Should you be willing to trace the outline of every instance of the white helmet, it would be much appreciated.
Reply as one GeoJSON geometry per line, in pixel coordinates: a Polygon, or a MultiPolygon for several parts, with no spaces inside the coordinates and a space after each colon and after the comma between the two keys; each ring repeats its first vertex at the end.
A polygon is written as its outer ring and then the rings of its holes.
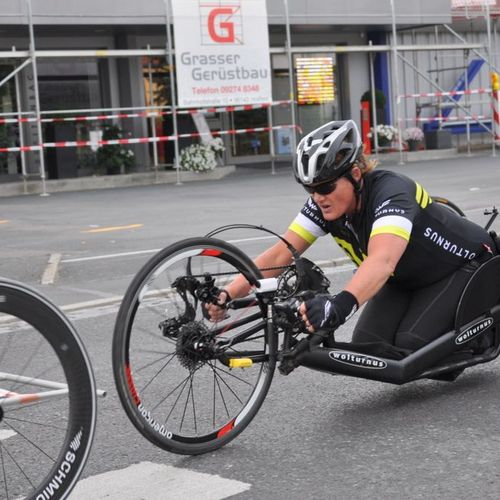
{"type": "Polygon", "coordinates": [[[312,185],[323,182],[336,180],[350,170],[362,150],[362,142],[357,126],[353,120],[345,121],[332,121],[318,128],[310,133],[301,140],[297,148],[297,157],[294,166],[294,173],[297,181],[304,185],[312,185]]]}

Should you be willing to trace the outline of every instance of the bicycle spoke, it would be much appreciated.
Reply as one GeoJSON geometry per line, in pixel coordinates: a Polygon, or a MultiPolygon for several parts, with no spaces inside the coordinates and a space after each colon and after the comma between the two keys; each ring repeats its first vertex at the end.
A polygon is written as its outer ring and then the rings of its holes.
{"type": "Polygon", "coordinates": [[[193,374],[190,374],[190,385],[186,399],[185,406],[184,404],[184,409],[181,421],[180,430],[182,430],[184,420],[190,395],[192,387],[192,380],[193,374]]]}
{"type": "MultiPolygon", "coordinates": [[[[189,379],[189,377],[187,377],[184,382],[184,384],[172,407],[165,420],[164,422],[165,426],[167,422],[174,410],[180,398],[189,379]]],[[[175,388],[177,389],[182,383],[181,384],[175,388]]],[[[166,400],[166,398],[162,401],[162,402],[166,400]]],[[[172,394],[171,392],[169,395],[172,394]]]]}
{"type": "Polygon", "coordinates": [[[54,401],[50,399],[44,399],[39,401],[38,401],[28,404],[24,404],[18,407],[13,408],[9,408],[6,412],[5,410],[5,415],[9,415],[14,412],[21,411],[26,409],[45,405],[52,404],[54,405],[54,401]]]}
{"type": "Polygon", "coordinates": [[[173,354],[167,362],[151,379],[142,389],[141,392],[144,392],[148,386],[152,383],[169,364],[174,358],[175,354],[173,354]]]}
{"type": "Polygon", "coordinates": [[[194,373],[190,383],[191,387],[190,389],[191,391],[191,395],[193,410],[193,414],[195,429],[195,433],[198,434],[197,425],[196,412],[195,408],[194,393],[193,385],[194,373]]]}
{"type": "Polygon", "coordinates": [[[6,473],[5,468],[5,462],[3,454],[3,446],[1,442],[0,443],[0,459],[2,463],[2,472],[4,480],[5,489],[6,495],[6,499],[9,500],[9,496],[8,489],[6,473]]]}
{"type": "Polygon", "coordinates": [[[222,376],[221,376],[217,373],[218,378],[221,380],[228,389],[236,398],[241,403],[239,404],[243,404],[243,402],[241,400],[237,395],[227,383],[223,378],[222,376]]]}
{"type": "Polygon", "coordinates": [[[38,422],[33,420],[29,420],[17,418],[11,416],[7,416],[8,420],[13,420],[17,422],[22,422],[30,424],[37,425],[42,427],[51,428],[63,431],[67,430],[66,429],[66,427],[61,427],[54,425],[52,425],[45,423],[38,422]]]}
{"type": "MultiPolygon", "coordinates": [[[[218,388],[224,407],[226,411],[227,417],[230,418],[230,414],[223,394],[217,377],[216,378],[217,388],[218,388]]],[[[215,369],[214,371],[214,375],[216,375],[215,369]]],[[[214,393],[214,397],[215,399],[215,395],[214,393]]],[[[215,423],[214,426],[215,428],[215,423]]]]}
{"type": "Polygon", "coordinates": [[[12,331],[8,333],[8,339],[6,344],[2,350],[2,352],[0,356],[0,365],[2,365],[5,356],[8,351],[11,344],[12,344],[12,340],[14,336],[14,331],[13,333],[12,331]]]}
{"type": "MultiPolygon", "coordinates": [[[[24,471],[24,470],[15,459],[8,449],[5,445],[0,445],[0,449],[3,449],[8,455],[12,461],[19,470],[21,473],[30,484],[33,490],[34,488],[35,490],[35,486],[33,483],[24,471]]],[[[2,455],[2,465],[4,462],[3,456],[2,455]]],[[[5,478],[5,483],[7,487],[7,482],[5,478]]]]}
{"type": "Polygon", "coordinates": [[[56,460],[45,452],[45,451],[36,444],[29,438],[17,428],[10,423],[11,422],[6,422],[4,421],[6,425],[22,437],[30,444],[35,448],[38,450],[53,462],[55,463],[56,460]]]}
{"type": "MultiPolygon", "coordinates": [[[[40,348],[44,343],[44,341],[43,337],[39,339],[38,344],[35,348],[34,352],[31,355],[26,361],[24,365],[19,371],[19,375],[23,375],[25,373],[26,369],[32,362],[36,354],[40,348]]],[[[15,393],[15,387],[19,387],[15,385],[11,387],[11,391],[15,393]]]]}
{"type": "Polygon", "coordinates": [[[216,366],[211,364],[214,370],[217,370],[222,372],[227,375],[236,379],[250,386],[252,386],[252,384],[245,380],[231,373],[216,366]]]}
{"type": "Polygon", "coordinates": [[[164,357],[163,355],[162,357],[143,366],[134,369],[135,372],[138,373],[164,360],[165,360],[166,357],[171,356],[175,356],[175,353],[166,353],[164,357]]]}

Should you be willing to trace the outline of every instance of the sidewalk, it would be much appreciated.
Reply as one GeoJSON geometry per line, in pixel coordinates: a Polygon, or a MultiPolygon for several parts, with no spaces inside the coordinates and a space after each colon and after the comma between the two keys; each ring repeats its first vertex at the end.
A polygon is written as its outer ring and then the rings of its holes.
{"type": "MultiPolygon", "coordinates": [[[[46,190],[48,193],[91,190],[136,186],[143,186],[159,184],[174,184],[178,182],[178,176],[176,171],[161,171],[155,172],[133,173],[129,174],[81,177],[46,181],[46,190]]],[[[0,197],[18,196],[25,194],[42,194],[42,183],[39,179],[25,182],[20,182],[0,183],[0,197]]],[[[233,166],[217,167],[214,171],[201,173],[195,172],[187,172],[181,171],[179,175],[181,183],[190,182],[212,180],[218,180],[234,172],[236,168],[233,166]]]]}
{"type": "MultiPolygon", "coordinates": [[[[46,191],[49,193],[106,189],[136,186],[144,186],[162,184],[176,184],[179,178],[176,171],[161,171],[156,173],[152,172],[136,173],[121,175],[81,177],[46,181],[46,191]]],[[[234,166],[234,165],[218,167],[212,172],[201,173],[180,171],[180,178],[181,183],[218,180],[231,175],[250,175],[256,171],[272,173],[273,169],[271,161],[264,161],[234,166]]],[[[402,163],[409,163],[441,160],[467,157],[466,152],[453,148],[440,150],[423,150],[415,152],[404,151],[402,155],[402,163]]],[[[28,194],[42,194],[42,184],[40,180],[32,180],[27,182],[10,182],[0,183],[0,198],[28,194]]],[[[394,166],[400,164],[401,156],[399,152],[378,154],[379,166],[394,166]]],[[[274,173],[291,172],[292,161],[279,158],[274,161],[274,173]]],[[[472,157],[484,156],[485,150],[472,151],[472,157]]]]}

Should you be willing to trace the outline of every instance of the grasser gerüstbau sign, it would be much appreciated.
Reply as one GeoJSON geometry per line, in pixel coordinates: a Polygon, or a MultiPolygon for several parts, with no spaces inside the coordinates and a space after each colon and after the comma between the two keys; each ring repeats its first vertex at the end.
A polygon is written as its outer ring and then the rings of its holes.
{"type": "Polygon", "coordinates": [[[271,101],[271,76],[266,4],[264,0],[172,0],[174,24],[178,101],[179,107],[191,107],[246,104],[271,101]]]}

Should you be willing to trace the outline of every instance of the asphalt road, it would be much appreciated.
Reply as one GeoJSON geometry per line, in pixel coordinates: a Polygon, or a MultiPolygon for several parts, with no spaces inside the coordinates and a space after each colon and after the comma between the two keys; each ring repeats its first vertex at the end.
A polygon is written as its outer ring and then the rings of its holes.
{"type": "MultiPolygon", "coordinates": [[[[172,488],[181,471],[207,474],[196,478],[222,478],[246,485],[243,491],[234,495],[229,488],[206,498],[271,499],[311,498],[360,499],[376,497],[406,499],[433,498],[450,499],[497,498],[500,487],[500,369],[497,362],[470,369],[455,382],[419,381],[401,387],[320,373],[301,368],[286,377],[277,374],[261,411],[243,434],[221,451],[198,457],[178,457],[154,447],[133,428],[122,410],[113,384],[111,366],[111,338],[118,301],[100,308],[84,307],[69,314],[89,351],[99,388],[108,390],[109,396],[99,402],[97,435],[82,485],[98,482],[97,477],[105,477],[118,498],[180,498],[180,490],[172,488]],[[101,476],[143,463],[174,467],[154,494],[133,492],[113,476],[101,476]]],[[[154,251],[183,238],[201,235],[218,226],[237,222],[261,225],[282,233],[306,198],[285,167],[274,176],[262,169],[246,169],[221,181],[60,194],[0,199],[1,275],[29,283],[61,306],[123,295],[129,281],[154,251]],[[53,285],[41,285],[41,278],[53,253],[62,255],[53,285]]],[[[386,167],[417,179],[432,194],[446,196],[458,203],[471,219],[484,223],[483,209],[500,202],[500,159],[488,156],[386,167]]],[[[237,245],[253,256],[272,241],[259,232],[242,230],[227,233],[226,240],[243,240],[237,245]]],[[[315,260],[335,259],[343,256],[327,237],[312,247],[310,255],[315,260]]],[[[352,274],[352,267],[338,268],[333,276],[335,290],[352,274]]],[[[145,475],[133,479],[144,492],[151,490],[145,475]]],[[[342,338],[350,338],[352,321],[343,329],[342,338]]],[[[91,498],[111,498],[102,489],[102,497],[94,492],[91,498]]],[[[74,498],[86,498],[82,492],[74,498]]]]}

